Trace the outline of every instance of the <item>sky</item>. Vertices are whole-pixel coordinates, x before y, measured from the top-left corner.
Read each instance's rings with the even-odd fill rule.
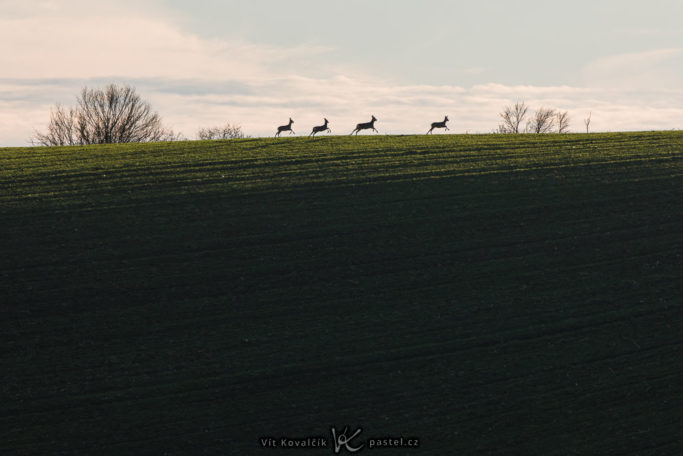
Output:
[[[297,0],[109,0],[0,0],[0,147],[28,145],[35,130],[44,131],[54,105],[73,106],[82,87],[103,87],[110,83],[130,85],[160,114],[166,126],[193,140],[199,128],[233,123],[252,136],[271,136],[292,117],[296,134],[307,134],[326,117],[334,134],[347,134],[374,114],[380,134],[425,133],[431,123],[449,115],[451,133],[486,133],[496,130],[503,107],[524,100],[531,109],[552,108],[569,112],[572,131],[585,131],[584,120],[591,112],[591,131],[668,130],[683,127],[683,1],[671,0],[575,0],[569,3],[534,0],[347,0],[340,2]]]

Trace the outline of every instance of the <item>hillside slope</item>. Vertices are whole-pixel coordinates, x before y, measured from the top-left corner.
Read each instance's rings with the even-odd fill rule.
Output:
[[[64,148],[0,149],[0,309],[3,383],[0,405],[0,453],[171,454],[301,454],[301,450],[261,448],[260,437],[331,437],[331,428],[364,429],[353,445],[381,436],[419,437],[420,447],[386,450],[385,454],[680,454],[683,449],[683,382],[683,132],[579,135],[384,136],[266,139]],[[333,454],[329,448],[309,450],[309,454]]]

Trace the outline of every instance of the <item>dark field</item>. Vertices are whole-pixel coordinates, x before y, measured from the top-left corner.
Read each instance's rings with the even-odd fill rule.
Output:
[[[385,136],[266,139],[71,148],[0,149],[0,293],[1,349],[0,454],[200,454],[243,455],[334,454],[331,431],[364,429],[349,445],[367,444],[358,454],[403,455],[681,455],[683,446],[683,132],[580,135]],[[329,447],[314,449],[261,448],[260,437],[325,437]],[[419,448],[368,449],[370,437],[419,437]]]

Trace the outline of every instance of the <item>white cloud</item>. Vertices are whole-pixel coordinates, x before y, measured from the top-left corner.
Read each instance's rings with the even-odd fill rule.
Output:
[[[453,133],[493,131],[499,121],[498,114],[505,105],[524,100],[533,110],[543,106],[569,111],[573,131],[583,131],[583,119],[592,111],[592,131],[613,131],[681,128],[683,124],[683,89],[661,89],[648,91],[591,89],[562,86],[558,87],[512,86],[493,84],[465,88],[456,86],[390,85],[371,79],[358,79],[341,76],[326,78],[284,77],[256,80],[161,79],[155,78],[124,80],[138,88],[139,93],[158,110],[168,125],[192,138],[198,128],[230,122],[241,125],[247,134],[255,136],[272,136],[278,125],[284,124],[290,116],[295,119],[294,130],[299,134],[309,134],[312,126],[320,124],[324,116],[330,119],[333,134],[349,134],[357,122],[367,121],[373,114],[379,119],[377,126],[382,134],[425,133],[431,123],[447,115],[451,118],[450,127]],[[0,79],[0,145],[24,145],[35,127],[42,128],[49,118],[50,107],[55,103],[72,104],[83,82],[79,79],[25,83]],[[103,86],[107,79],[87,81],[90,86]]]
[[[53,2],[25,1],[21,5],[13,1],[6,1],[0,5],[15,13],[0,16],[0,65],[6,78],[34,78],[163,77],[211,79],[258,78],[268,77],[270,65],[285,63],[292,59],[326,52],[328,48],[312,45],[284,48],[243,42],[205,39],[184,30],[173,21],[170,14],[157,14],[132,2],[94,4],[77,0],[65,0],[57,5]]]
[[[586,65],[583,70],[583,78],[586,85],[593,87],[634,89],[649,88],[677,88],[683,86],[683,48],[669,48],[665,49],[656,49],[643,52],[621,54],[605,57],[594,61]]]
[[[166,116],[180,120],[174,125],[188,134],[193,134],[197,127],[179,127],[202,119],[203,124],[218,124],[228,121],[241,124],[247,133],[257,136],[269,136],[274,134],[276,126],[285,123],[290,116],[295,119],[295,131],[299,134],[308,134],[312,126],[320,123],[325,116],[329,119],[334,134],[348,134],[358,122],[367,121],[372,114],[378,118],[377,127],[381,133],[424,133],[431,122],[441,120],[444,115],[450,115],[452,132],[490,132],[498,125],[498,114],[505,105],[524,99],[532,110],[545,106],[568,111],[572,120],[572,131],[583,131],[583,120],[589,112],[593,113],[592,130],[597,131],[664,129],[680,128],[683,123],[683,90],[663,90],[646,92],[615,89],[611,90],[579,88],[566,86],[554,87],[510,86],[491,84],[466,88],[455,86],[419,86],[394,84],[390,85],[370,79],[353,79],[345,77],[322,79],[293,77],[273,80],[264,84],[249,85],[243,93],[225,93],[218,90],[212,93],[207,82],[207,93],[187,96],[179,94],[172,98],[160,98],[157,103],[172,112],[175,106],[184,106],[182,117]]]

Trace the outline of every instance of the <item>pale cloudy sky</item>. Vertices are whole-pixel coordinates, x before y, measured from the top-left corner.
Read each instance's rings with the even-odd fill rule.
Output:
[[[307,134],[327,116],[334,134],[346,134],[374,113],[380,133],[424,133],[431,122],[450,115],[452,133],[491,132],[498,123],[498,112],[506,105],[522,99],[534,109],[542,106],[570,111],[572,131],[583,131],[583,119],[591,112],[594,131],[677,129],[683,127],[683,2],[679,0],[577,0],[569,3],[535,0],[364,0],[325,1],[297,0],[109,0],[0,0],[0,146],[25,146],[35,129],[44,129],[54,104],[71,105],[82,86],[97,87],[111,82],[134,85],[142,97],[151,102],[168,126],[194,139],[197,128],[235,122],[252,136],[269,136],[292,116],[297,134]]]

